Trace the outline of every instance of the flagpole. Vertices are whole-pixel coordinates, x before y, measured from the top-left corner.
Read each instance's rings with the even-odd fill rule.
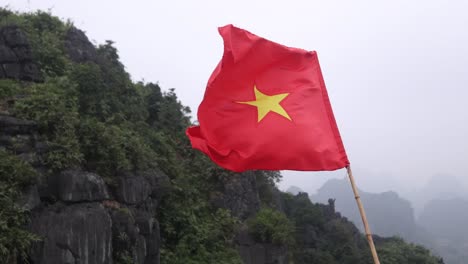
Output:
[[[362,221],[364,225],[366,237],[371,250],[372,255],[374,262],[374,264],[380,264],[380,263],[375,246],[373,240],[371,232],[367,219],[364,208],[359,195],[354,179],[350,165],[349,164],[346,168],[351,184],[355,197],[359,210],[361,215]]]

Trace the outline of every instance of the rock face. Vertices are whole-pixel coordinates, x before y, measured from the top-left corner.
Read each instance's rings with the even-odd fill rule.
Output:
[[[25,34],[16,26],[5,26],[0,29],[0,78],[6,78],[40,82],[43,80],[40,72],[37,66],[33,61],[33,57],[30,45]]]
[[[93,44],[89,40],[83,31],[82,31],[73,27],[67,31],[66,36],[65,43],[65,47],[70,59],[75,62],[79,63],[92,62],[97,62],[97,53],[95,48]]]
[[[103,179],[98,175],[91,173],[80,171],[73,170],[69,170],[61,173],[58,177],[58,197],[62,200],[68,202],[91,201],[101,201],[110,198],[109,195],[106,184],[105,184]]]
[[[4,115],[0,115],[0,127],[2,130],[2,134],[3,134],[11,136],[19,135],[30,134],[36,131],[37,130],[37,126],[35,122],[26,120],[19,119],[9,116]]]
[[[247,172],[240,175],[235,175],[224,180],[222,189],[218,195],[215,202],[218,206],[229,209],[234,216],[244,220],[254,215],[260,208],[260,200],[258,194],[255,174]]]
[[[56,204],[38,212],[33,218],[32,225],[32,231],[44,238],[42,241],[33,245],[31,257],[33,263],[42,264],[48,264],[103,263],[112,263],[112,235],[111,228],[112,224],[111,219],[107,211],[101,204],[95,203],[84,203],[65,206],[62,204]]]
[[[52,174],[45,169],[40,161],[40,154],[47,152],[48,146],[40,137],[36,123],[11,116],[9,112],[1,112],[0,117],[0,148],[5,148],[31,164],[41,176],[37,184],[25,187],[18,203],[23,208],[31,211],[31,221],[30,230],[41,237],[41,241],[33,243],[30,253],[29,264],[101,264],[112,263],[121,256],[130,257],[136,264],[160,264],[160,236],[159,221],[155,218],[159,201],[170,188],[169,178],[159,170],[136,172],[124,172],[114,177],[112,184],[107,184],[100,175],[86,171],[81,168],[72,168]],[[0,27],[0,79],[8,78],[26,81],[43,81],[33,60],[31,49],[25,34],[17,26]],[[72,28],[66,34],[65,48],[71,60],[80,63],[97,61],[97,51],[82,31]]]
[[[288,261],[287,252],[288,254],[287,248],[278,246],[271,244],[260,243],[256,243],[248,233],[246,230],[241,230],[237,235],[236,240],[238,244],[238,250],[242,259],[245,264],[285,264],[289,263]]]
[[[216,206],[225,208],[230,210],[232,215],[240,219],[245,220],[254,216],[260,210],[259,187],[256,180],[255,174],[251,172],[246,172],[238,175],[232,175],[222,181],[222,186],[217,193],[212,194],[212,203]],[[284,264],[288,263],[288,250],[284,247],[271,244],[256,242],[246,229],[241,229],[236,235],[235,242],[243,263],[248,264]],[[273,189],[273,199],[278,209],[282,207],[278,194],[278,190]]]
[[[143,264],[159,264],[159,253],[160,240],[159,223],[155,217],[158,203],[162,194],[167,192],[169,187],[169,180],[166,175],[159,171],[153,171],[134,174],[129,173],[117,178],[117,185],[110,188],[99,175],[77,169],[64,171],[48,180],[49,195],[60,200],[51,204],[44,203],[33,211],[32,231],[42,236],[44,241],[34,244],[30,262],[36,264],[49,263],[94,263],[99,264],[112,263],[121,254],[125,254],[133,259],[134,263]]]

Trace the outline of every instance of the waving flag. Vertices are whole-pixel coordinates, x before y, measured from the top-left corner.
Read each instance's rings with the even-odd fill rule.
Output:
[[[224,42],[224,55],[209,79],[203,100],[198,109],[199,126],[190,127],[186,132],[191,141],[192,147],[201,151],[222,167],[237,172],[248,170],[300,170],[305,171],[334,170],[346,167],[349,163],[336,123],[323,78],[318,58],[316,52],[289,47],[273,42],[231,25],[218,28]]]

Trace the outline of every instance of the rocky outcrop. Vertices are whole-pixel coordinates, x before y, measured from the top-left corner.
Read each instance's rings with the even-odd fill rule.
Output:
[[[93,62],[97,63],[97,53],[96,49],[92,43],[88,39],[84,32],[72,26],[66,33],[65,42],[65,48],[68,55],[71,60],[78,63]]]
[[[13,136],[18,135],[27,135],[36,132],[37,128],[37,124],[35,122],[16,118],[10,116],[4,115],[0,115],[0,123],[1,133],[5,135]]]
[[[117,178],[115,187],[113,185],[113,193],[120,205],[118,209],[114,209],[111,214],[113,225],[113,243],[115,252],[118,254],[123,252],[133,256],[134,263],[143,264],[160,264],[160,234],[159,223],[155,217],[158,204],[163,195],[169,191],[170,185],[169,178],[162,172],[158,170],[152,170],[150,171],[135,173],[123,173]]]
[[[259,186],[254,172],[244,172],[244,173],[229,176],[221,179],[221,186],[218,191],[211,194],[211,201],[214,206],[225,208],[230,210],[232,215],[242,220],[255,216],[260,209]],[[288,249],[282,246],[266,243],[260,243],[253,238],[249,233],[246,227],[242,227],[237,233],[234,240],[243,263],[248,264],[284,264],[288,263]],[[283,209],[279,191],[271,186],[271,197],[275,207],[279,210]]]
[[[162,172],[158,170],[153,170],[139,173],[123,173],[117,177],[115,186],[113,189],[116,198],[119,202],[131,205],[135,205],[143,203],[149,198],[159,199],[167,192],[170,185],[169,178]]]
[[[254,173],[249,172],[242,173],[244,174],[233,175],[222,180],[222,188],[217,192],[212,194],[212,201],[215,206],[225,208],[230,210],[232,215],[241,219],[244,220],[254,215],[260,208],[260,200],[258,194],[256,181]]]
[[[68,170],[59,174],[58,179],[58,197],[63,201],[69,202],[92,201],[99,201],[106,200],[110,198],[106,185],[104,181],[99,175],[92,173],[76,170]]]
[[[32,244],[29,263],[34,264],[101,264],[112,263],[121,256],[130,257],[136,264],[160,264],[160,230],[158,221],[155,217],[160,199],[170,190],[170,182],[168,177],[158,169],[140,172],[123,172],[113,177],[107,184],[99,174],[86,171],[81,168],[72,168],[59,172],[47,171],[41,162],[41,155],[47,152],[48,146],[41,138],[36,122],[13,117],[8,111],[1,111],[0,116],[0,147],[8,150],[16,154],[35,168],[39,175],[37,184],[24,187],[22,195],[17,202],[22,207],[31,212],[30,230],[40,236],[41,240]],[[33,60],[31,49],[25,34],[16,26],[0,27],[0,79],[8,78],[26,81],[43,81]],[[71,27],[66,33],[65,48],[70,59],[75,62],[81,63],[98,61],[97,51],[82,31]]]
[[[34,243],[30,255],[30,263],[35,264],[90,263],[103,264],[112,262],[119,253],[128,251],[136,264],[159,264],[159,253],[160,240],[159,223],[155,217],[158,204],[163,195],[169,191],[170,184],[167,176],[158,170],[135,173],[123,173],[115,178],[115,185],[110,186],[97,174],[75,168],[52,174],[42,173],[38,185],[26,186],[17,204],[32,212],[31,231],[41,236],[42,241]],[[46,150],[46,144],[38,139],[37,123],[5,115],[0,115],[0,147],[10,150],[31,163],[39,173],[43,168],[38,160],[24,157],[35,157]]]
[[[68,205],[58,203],[34,213],[31,230],[42,237],[42,241],[34,244],[31,251],[30,256],[33,264],[84,264],[92,263],[101,264],[112,263],[112,234],[111,230],[112,224],[111,219],[106,209],[100,203],[88,203]]]
[[[34,166],[40,166],[38,156],[44,149],[44,144],[38,137],[37,125],[35,122],[16,118],[8,115],[0,114],[0,147],[11,151],[17,154],[17,156],[25,161],[30,163]]]
[[[159,223],[155,217],[159,200],[163,194],[168,192],[169,180],[165,174],[157,170],[138,173],[124,173],[116,178],[116,184],[109,187],[99,175],[77,169],[64,171],[56,175],[49,176],[46,185],[48,190],[45,201],[40,207],[34,210],[32,231],[42,236],[44,241],[34,244],[31,263],[95,263],[99,264],[112,263],[112,259],[117,259],[123,255],[131,257],[136,264],[159,264],[159,253],[160,240]]]
[[[278,246],[273,244],[259,243],[255,242],[249,234],[247,230],[242,230],[236,235],[236,240],[238,244],[238,250],[242,260],[246,264],[288,264],[288,251],[286,247]]]
[[[12,25],[0,28],[0,78],[7,78],[28,81],[41,82],[43,79],[37,66],[33,61],[33,57],[30,45],[26,36],[17,26]]]

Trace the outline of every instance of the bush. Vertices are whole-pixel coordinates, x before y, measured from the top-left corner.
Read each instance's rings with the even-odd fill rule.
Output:
[[[15,105],[14,112],[18,117],[35,121],[38,123],[40,133],[45,136],[48,146],[48,150],[43,159],[44,164],[55,171],[79,165],[83,157],[80,151],[78,139],[76,135],[76,128],[79,122],[77,107],[77,100],[75,86],[67,77],[60,77],[58,78],[48,79],[45,83],[30,85],[26,91],[26,96],[16,101]]]
[[[0,79],[0,100],[12,97],[16,95],[20,92],[20,85],[17,81],[6,79]]]
[[[254,218],[249,219],[247,222],[249,231],[254,238],[258,241],[264,243],[273,243],[278,245],[282,245],[291,246],[294,242],[294,226],[284,214],[280,212],[270,208],[262,208],[257,214]]]
[[[125,171],[140,171],[150,169],[156,167],[156,154],[145,141],[145,139],[129,127],[122,125],[118,125],[101,122],[93,118],[89,118],[82,120],[79,130],[81,150],[84,155],[85,164],[88,169],[97,172],[103,176],[109,177],[114,175],[118,172]]]
[[[14,260],[18,255],[26,259],[26,254],[32,242],[38,240],[37,236],[29,232],[24,229],[27,219],[27,212],[15,203],[23,187],[34,182],[36,178],[35,172],[32,167],[15,156],[10,154],[5,151],[0,149],[0,258],[8,262]]]
[[[34,60],[42,71],[48,76],[63,76],[69,63],[68,59],[65,55],[63,41],[65,37],[65,32],[70,25],[66,25],[58,18],[44,11],[39,11],[32,13],[20,14],[4,11],[1,13],[5,14],[0,22],[0,26],[10,25],[14,25],[19,27],[27,34],[28,40],[31,46]]]
[[[379,257],[383,260],[385,260],[384,264],[443,264],[443,260],[432,255],[429,250],[417,245],[405,243],[402,239],[398,238],[392,238],[378,246]]]

